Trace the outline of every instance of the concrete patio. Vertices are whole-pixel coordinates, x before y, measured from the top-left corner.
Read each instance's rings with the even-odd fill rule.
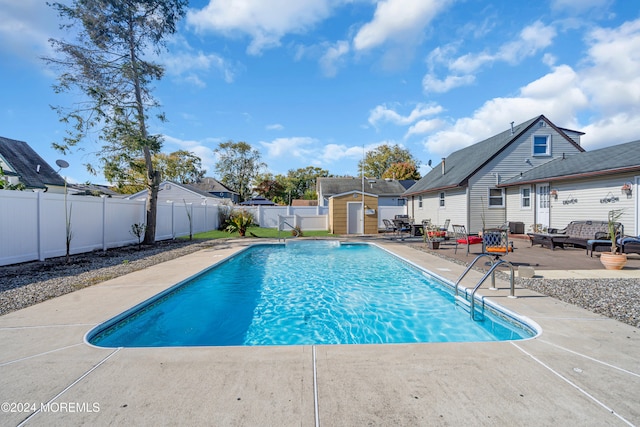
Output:
[[[110,425],[330,426],[339,425],[556,425],[640,425],[640,338],[638,329],[522,288],[516,291],[517,299],[508,298],[507,282],[498,282],[498,292],[481,287],[481,294],[540,325],[542,332],[537,338],[514,342],[389,345],[104,349],[85,344],[84,335],[96,325],[245,247],[247,241],[199,252],[62,296],[0,317],[0,375],[2,379],[0,424],[37,426]],[[376,243],[449,280],[456,280],[464,267],[397,241],[380,239]],[[481,275],[473,270],[464,286],[474,285]],[[623,274],[640,279],[640,272],[632,267]],[[584,270],[583,274],[606,274],[603,269]],[[543,273],[552,276],[554,269]]]

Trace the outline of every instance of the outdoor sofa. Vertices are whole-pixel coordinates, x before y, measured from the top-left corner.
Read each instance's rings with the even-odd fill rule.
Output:
[[[548,247],[553,250],[557,247],[563,248],[567,245],[589,249],[592,245],[589,241],[607,241],[609,233],[607,221],[600,221],[586,220],[584,221],[572,221],[563,229],[558,229],[550,228],[547,233],[528,233],[531,240],[531,245],[538,244]],[[623,227],[621,223],[615,223],[616,231],[616,235],[623,235]]]

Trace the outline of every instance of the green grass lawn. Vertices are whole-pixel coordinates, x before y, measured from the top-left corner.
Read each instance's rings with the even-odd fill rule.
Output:
[[[278,230],[274,228],[249,227],[247,230],[246,237],[274,238],[278,238]],[[225,231],[215,230],[194,234],[193,238],[200,240],[218,239],[222,238],[239,237],[238,233],[229,233]],[[334,236],[325,230],[315,231],[308,231],[302,230],[303,234],[303,237],[317,237]],[[290,231],[280,231],[280,237],[291,237],[292,235]],[[180,238],[184,238],[188,239],[188,236],[184,236]]]

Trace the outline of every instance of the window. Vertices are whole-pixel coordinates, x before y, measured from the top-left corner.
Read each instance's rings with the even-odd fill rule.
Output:
[[[522,187],[520,188],[520,192],[521,208],[524,209],[530,209],[531,207],[531,188],[529,187]]]
[[[532,156],[549,156],[551,153],[551,135],[533,135],[533,145]]]
[[[504,206],[504,191],[503,189],[499,189],[491,188],[493,189],[489,189],[489,208],[503,208]]]
[[[441,207],[445,207],[445,193],[443,192],[442,191],[439,195],[439,206]]]
[[[418,208],[422,208],[423,206],[423,200],[422,196],[418,196]]]

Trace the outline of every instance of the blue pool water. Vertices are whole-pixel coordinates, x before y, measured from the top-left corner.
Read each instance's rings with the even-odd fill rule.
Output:
[[[317,241],[282,245],[259,245],[253,246],[187,281],[98,327],[88,334],[88,341],[94,345],[106,347],[222,346],[394,343],[494,341],[529,338],[534,334],[531,329],[485,311],[482,321],[472,321],[468,312],[455,304],[451,289],[431,276],[374,245]]]

